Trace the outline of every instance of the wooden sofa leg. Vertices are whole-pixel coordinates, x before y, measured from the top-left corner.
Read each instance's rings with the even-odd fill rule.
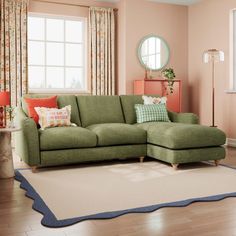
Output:
[[[177,170],[178,169],[178,165],[180,164],[171,164],[174,170]]]
[[[216,166],[218,166],[220,162],[220,160],[216,160],[214,161]]]
[[[37,171],[37,166],[32,166],[31,169],[32,173],[36,173]]]
[[[142,163],[143,162],[145,157],[143,156],[141,157],[140,158],[140,162]]]

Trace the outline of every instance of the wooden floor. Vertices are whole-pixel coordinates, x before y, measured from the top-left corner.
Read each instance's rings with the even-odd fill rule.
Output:
[[[24,196],[25,191],[19,188],[19,183],[10,178],[6,180],[0,180],[0,236],[47,236],[51,235],[56,236],[112,236],[120,235],[133,236],[146,236],[159,235],[163,236],[167,235],[172,236],[208,236],[212,235],[217,236],[219,235],[226,236],[236,235],[236,198],[229,198],[221,201],[205,203],[194,203],[186,207],[164,208],[152,213],[138,214],[130,214],[109,220],[99,220],[87,221],[68,227],[57,229],[44,228],[40,223],[42,216],[31,208],[32,204],[32,200]],[[222,162],[236,167],[236,149],[231,148],[227,148],[227,158]],[[15,168],[22,167],[23,164],[15,160]]]

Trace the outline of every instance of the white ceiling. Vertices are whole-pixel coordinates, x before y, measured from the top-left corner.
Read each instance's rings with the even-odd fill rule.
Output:
[[[150,1],[154,2],[167,3],[171,4],[184,5],[191,5],[201,1],[202,0],[147,0]],[[95,0],[97,1],[104,2],[108,2],[115,3],[121,1],[119,0]]]

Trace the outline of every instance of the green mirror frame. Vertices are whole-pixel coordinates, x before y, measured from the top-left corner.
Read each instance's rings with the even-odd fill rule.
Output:
[[[170,49],[168,43],[163,38],[159,36],[154,34],[149,34],[151,35],[148,35],[142,38],[139,43],[137,50],[137,55],[140,63],[146,70],[159,71],[166,67],[166,66],[169,62],[170,56]],[[167,58],[165,62],[161,67],[156,69],[150,68],[145,64],[142,58],[141,51],[141,49],[143,44],[147,39],[151,38],[154,37],[160,39],[162,43],[164,43],[165,46],[167,51],[166,50],[167,56]]]

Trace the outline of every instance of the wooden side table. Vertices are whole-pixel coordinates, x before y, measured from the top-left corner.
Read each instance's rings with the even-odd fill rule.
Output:
[[[14,177],[14,170],[12,153],[11,138],[11,133],[14,132],[18,131],[21,129],[19,128],[0,128],[0,178],[9,178]]]

